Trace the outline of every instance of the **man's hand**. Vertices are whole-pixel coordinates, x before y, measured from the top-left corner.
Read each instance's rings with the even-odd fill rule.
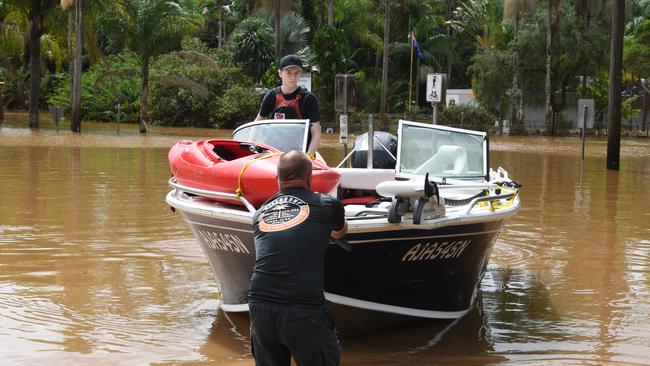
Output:
[[[339,230],[332,230],[331,233],[331,238],[335,240],[343,238],[346,235],[348,227],[347,222],[348,221],[344,221],[344,223],[343,227]]]

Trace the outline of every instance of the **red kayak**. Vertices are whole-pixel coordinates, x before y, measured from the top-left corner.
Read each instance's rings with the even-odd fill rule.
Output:
[[[239,193],[254,206],[258,207],[278,191],[276,166],[282,152],[274,148],[261,144],[231,140],[216,139],[212,140],[191,141],[184,140],[177,143],[171,148],[168,157],[172,174],[179,184],[194,188],[218,192],[235,194]],[[312,191],[324,193],[329,193],[337,186],[340,180],[340,174],[319,160],[312,160],[313,167],[312,180]],[[239,200],[215,198],[213,200],[234,204],[243,205]]]

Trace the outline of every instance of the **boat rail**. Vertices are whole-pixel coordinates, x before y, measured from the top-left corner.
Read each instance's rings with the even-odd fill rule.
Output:
[[[237,200],[243,203],[250,213],[255,213],[256,209],[244,196],[231,193],[211,191],[207,190],[201,189],[185,186],[177,182],[175,178],[171,177],[168,182],[169,186],[176,190],[200,196],[229,199]]]
[[[513,199],[516,194],[516,192],[512,192],[506,194],[491,196],[478,197],[472,200],[469,204],[469,206],[465,212],[464,215],[469,215],[469,214],[476,204],[480,203],[481,202],[491,202],[504,199]]]

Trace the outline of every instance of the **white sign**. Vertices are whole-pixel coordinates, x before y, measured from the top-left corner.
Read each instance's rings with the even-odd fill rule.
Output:
[[[579,128],[584,128],[585,117],[584,112],[585,108],[583,107],[587,106],[587,110],[586,121],[587,128],[593,128],[594,120],[594,113],[595,103],[594,99],[578,99],[578,117],[577,124]]]
[[[427,74],[426,98],[426,102],[432,102],[437,103],[441,101],[442,91],[443,78],[443,74]]]
[[[340,143],[346,144],[347,143],[348,131],[348,116],[346,115],[341,115],[340,118]]]
[[[452,106],[459,105],[460,103],[460,95],[449,95],[449,93],[446,97],[446,102],[447,106]]]
[[[311,92],[311,72],[304,71],[306,72],[302,72],[300,76],[298,81],[298,85],[302,87]]]

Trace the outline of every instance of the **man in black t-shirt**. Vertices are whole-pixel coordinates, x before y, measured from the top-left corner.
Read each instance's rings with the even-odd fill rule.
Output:
[[[298,81],[303,70],[303,64],[299,57],[295,55],[287,55],[281,59],[278,73],[282,81],[282,85],[267,92],[262,100],[260,109],[255,120],[272,119],[310,119],[310,125],[307,144],[308,146],[307,153],[314,154],[318,148],[320,141],[321,134],[319,105],[316,96],[307,90],[297,85]]]
[[[277,171],[280,192],[266,201],[254,215],[253,222],[256,259],[250,284],[249,303],[251,326],[251,347],[257,366],[289,366],[292,355],[298,366],[338,365],[340,360],[340,348],[336,334],[333,320],[324,299],[324,264],[325,254],[331,238],[341,239],[347,230],[343,207],[337,199],[311,191],[312,163],[305,153],[292,151],[282,155],[278,162]]]

